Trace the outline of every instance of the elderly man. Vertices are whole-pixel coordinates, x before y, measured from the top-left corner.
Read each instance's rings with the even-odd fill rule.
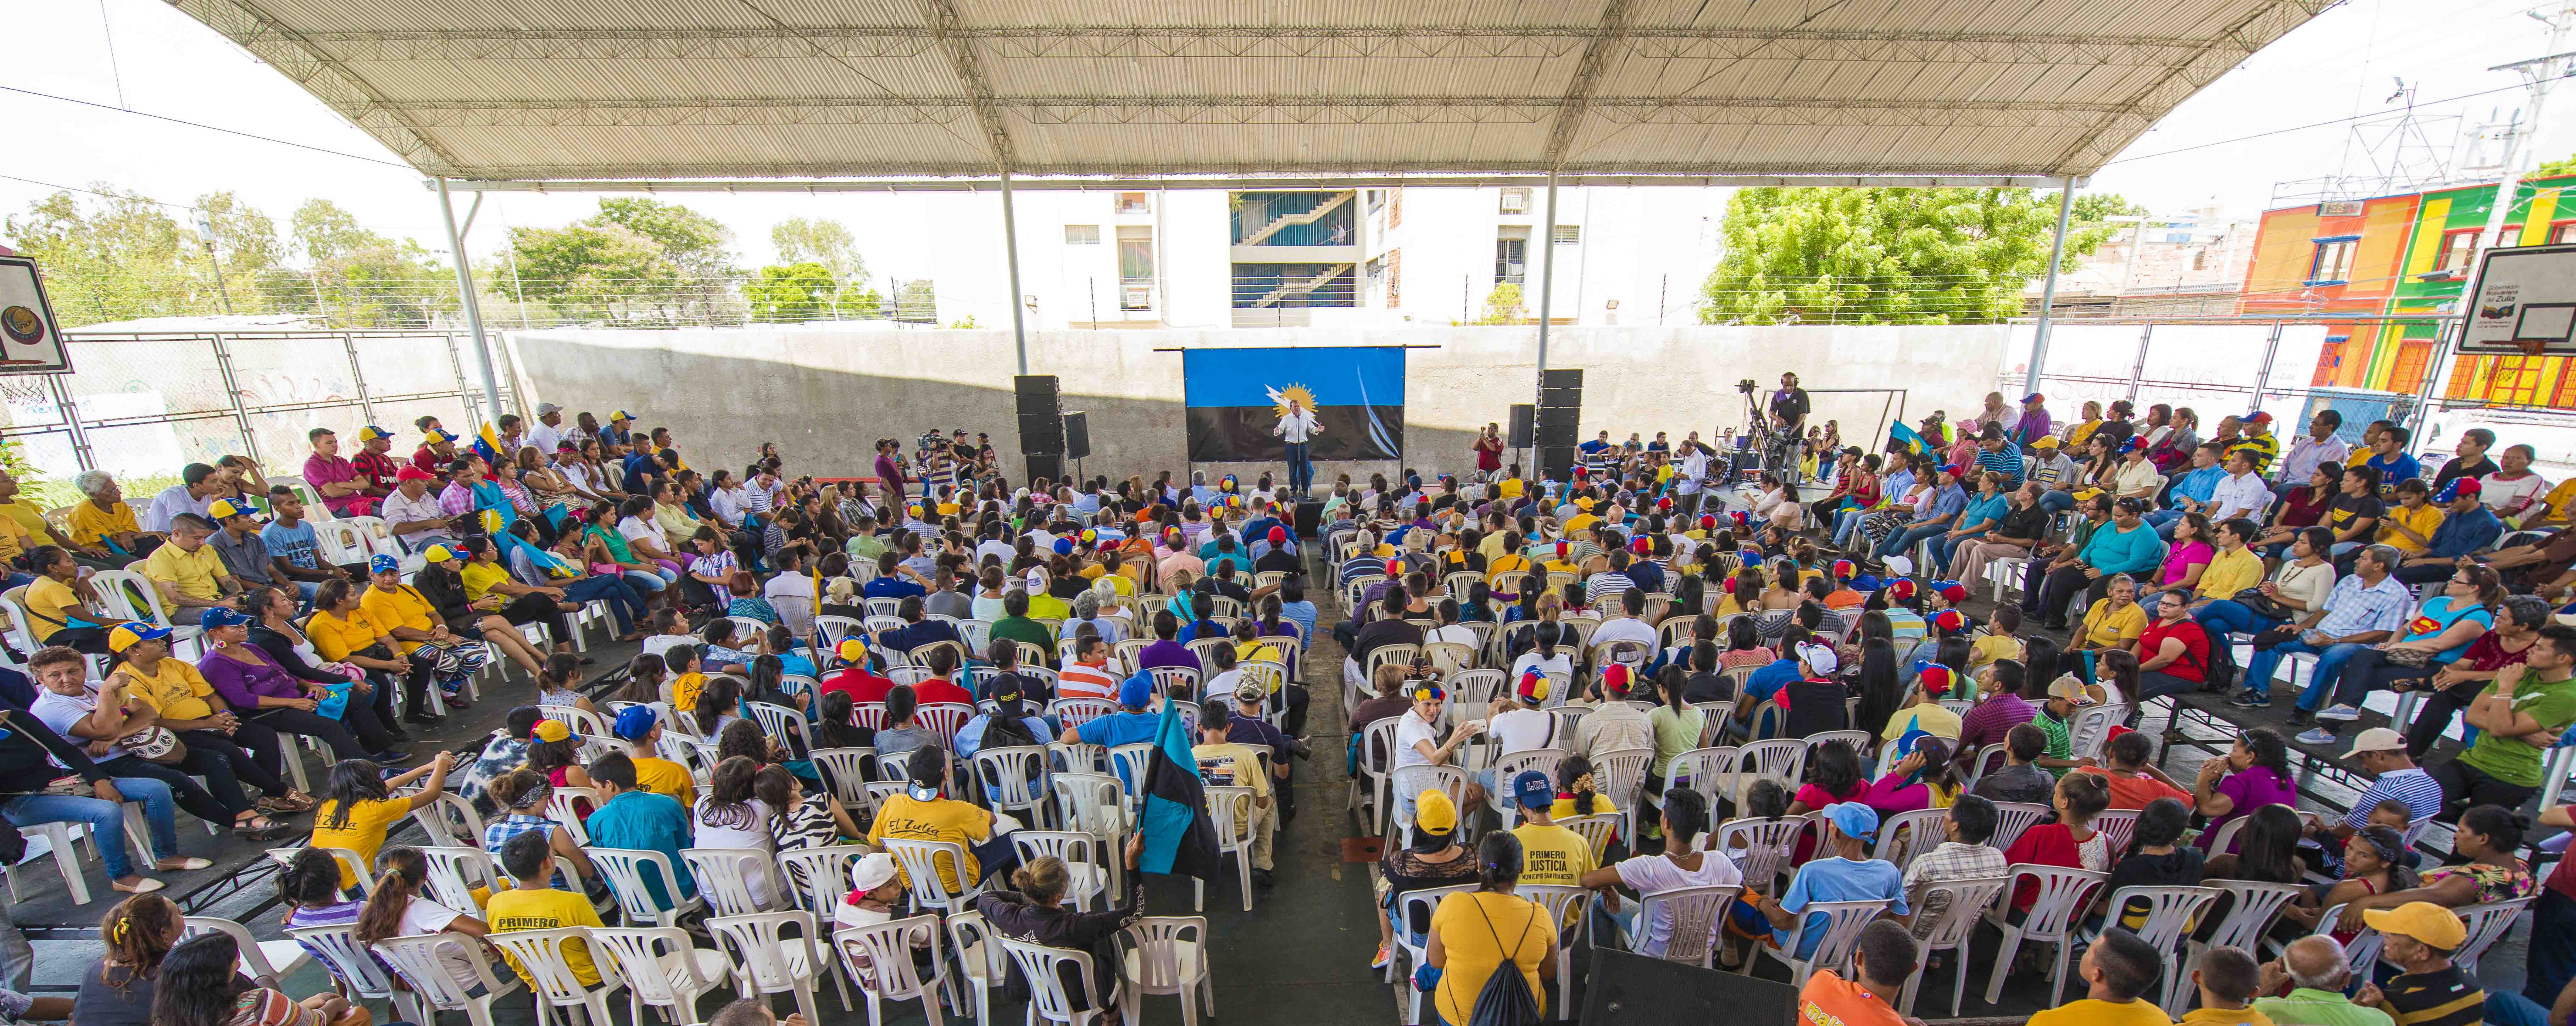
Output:
[[[234,577],[217,551],[207,543],[217,528],[212,521],[196,513],[179,513],[172,524],[169,542],[155,550],[142,564],[142,573],[154,582],[165,604],[180,608],[192,608],[229,605],[230,598],[243,590],[240,581]]]
[[[430,492],[430,484],[438,479],[435,475],[416,466],[405,465],[397,473],[398,486],[384,501],[381,515],[393,535],[410,551],[417,552],[432,544],[453,541],[455,537],[448,514],[443,510],[440,500]]]
[[[2240,708],[2267,708],[2273,673],[2284,656],[2301,653],[2318,655],[2303,702],[2311,695],[2320,700],[2331,691],[2345,663],[2365,649],[2398,635],[2413,607],[2412,592],[2389,576],[2401,558],[2395,549],[2384,545],[2372,545],[2355,553],[2353,574],[2338,579],[2323,608],[2307,615],[2289,641],[2256,652],[2244,667],[2243,681],[2228,702]]]
[[[536,422],[527,426],[526,442],[544,454],[551,454],[572,435],[562,429],[562,407],[551,402],[539,404],[536,408]]]
[[[2052,433],[2053,419],[2045,407],[2045,395],[2033,392],[2021,400],[2021,414],[2008,430],[2008,437],[2016,447],[2026,448],[2038,438]]]
[[[2280,958],[2263,965],[2257,993],[2272,994],[2286,984],[2294,988],[2284,997],[2256,999],[2251,1008],[2278,1026],[2395,1026],[2394,1018],[2379,1009],[2358,1005],[2342,993],[2350,979],[2342,945],[2327,935],[2310,935],[2289,943]]]
[[[131,507],[124,501],[118,482],[106,472],[93,470],[75,476],[74,483],[85,498],[67,514],[74,544],[83,553],[113,568],[123,568],[144,557],[163,540],[163,536],[143,532]]]
[[[185,513],[202,517],[215,497],[225,489],[214,467],[203,463],[191,463],[182,468],[180,484],[173,485],[156,496],[146,512],[142,524],[143,531],[153,533],[169,533],[175,516]]]
[[[337,515],[344,517],[372,516],[385,491],[372,485],[353,462],[339,455],[340,441],[331,429],[317,427],[307,433],[312,452],[303,464],[303,477],[322,497],[324,505]]]

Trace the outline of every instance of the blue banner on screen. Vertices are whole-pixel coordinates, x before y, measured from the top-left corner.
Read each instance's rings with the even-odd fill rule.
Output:
[[[1183,354],[1189,457],[1194,462],[1272,461],[1283,458],[1283,443],[1273,432],[1292,397],[1315,412],[1323,430],[1311,440],[1312,460],[1393,460],[1402,450],[1405,349],[1390,347],[1311,347],[1192,349]]]

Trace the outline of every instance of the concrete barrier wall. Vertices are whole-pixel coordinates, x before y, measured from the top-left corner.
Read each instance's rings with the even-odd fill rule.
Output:
[[[697,466],[743,465],[762,441],[774,441],[799,474],[866,474],[876,437],[910,440],[929,427],[990,432],[1013,478],[1022,478],[1011,378],[1017,366],[1008,330],[558,330],[510,334],[524,396],[579,411],[631,410],[648,426],[669,426]],[[1669,431],[1675,440],[1694,429],[1708,439],[1747,420],[1736,382],[1749,376],[1770,390],[1782,372],[1796,372],[1810,389],[1907,389],[1902,410],[1913,420],[1940,408],[1957,415],[1977,408],[2007,355],[2005,325],[1945,327],[1574,327],[1550,330],[1549,366],[1586,370],[1582,434]],[[1385,330],[1306,329],[1031,332],[1030,372],[1060,376],[1065,410],[1087,410],[1093,452],[1082,468],[1092,475],[1148,475],[1186,465],[1181,349],[1207,347],[1419,345],[1408,354],[1406,464],[1427,473],[1471,469],[1473,434],[1488,422],[1508,423],[1508,405],[1531,401],[1535,391],[1536,328],[1494,327]],[[1861,442],[1898,411],[1895,395],[1875,392],[1814,394],[1818,419],[1838,419],[1846,442]],[[1392,462],[1319,465],[1319,484],[1340,473],[1395,472]],[[1275,465],[1201,467],[1254,475]]]

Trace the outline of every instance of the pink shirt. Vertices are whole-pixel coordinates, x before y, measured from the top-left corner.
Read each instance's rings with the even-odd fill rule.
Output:
[[[303,477],[318,493],[324,485],[355,481],[365,484],[361,474],[351,461],[337,456],[326,458],[317,453],[308,457],[303,466]],[[343,515],[353,515],[350,508],[369,502],[369,497],[358,491],[345,495],[324,497],[324,505],[335,513]]]
[[[2213,549],[2207,544],[2195,539],[2181,545],[2173,547],[2164,563],[2159,586],[2172,586],[2189,572],[2189,567],[2194,564],[2207,565],[2214,557]]]

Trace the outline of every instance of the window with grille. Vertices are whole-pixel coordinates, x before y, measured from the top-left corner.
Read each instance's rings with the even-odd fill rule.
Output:
[[[1557,244],[1579,244],[1581,240],[1581,226],[1573,225],[1558,225],[1553,228],[1553,241]]]
[[[2550,244],[2560,244],[2576,242],[2576,220],[2558,222],[2552,225],[2547,241]]]
[[[1528,213],[1530,201],[1530,190],[1523,188],[1508,188],[1501,190],[1499,212],[1508,215],[1522,215]]]
[[[2492,403],[2529,406],[2539,404],[2539,387],[2547,357],[2510,356],[2497,358],[2488,376],[2486,399]]]
[[[1495,283],[1519,284],[1524,281],[1527,263],[1526,247],[1528,240],[1526,234],[1498,236],[1495,263]]]
[[[2391,372],[2389,391],[2405,394],[2412,394],[2420,390],[2424,382],[2427,365],[2434,346],[2433,339],[2407,339],[2400,343]]]
[[[2311,382],[2312,386],[2332,386],[2337,384],[2349,342],[2348,336],[2331,336],[2325,339]]]
[[[1098,245],[1101,239],[1098,225],[1065,225],[1065,244],[1070,245]]]

